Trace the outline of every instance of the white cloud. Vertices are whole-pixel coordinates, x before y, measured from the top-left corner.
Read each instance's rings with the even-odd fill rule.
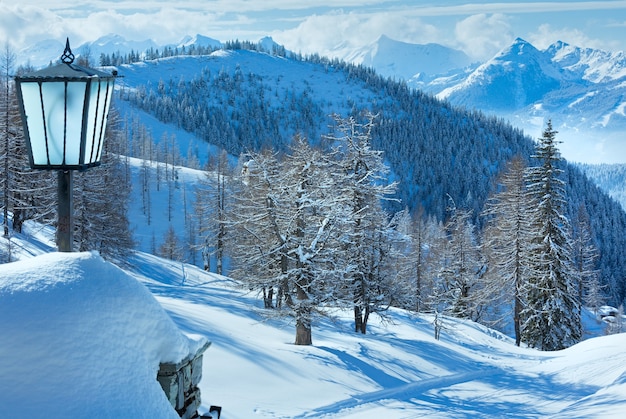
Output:
[[[608,49],[613,49],[616,45],[608,45],[607,42],[600,40],[591,38],[579,29],[569,28],[555,28],[548,24],[541,24],[535,32],[533,32],[528,35],[528,41],[530,42],[539,49],[544,49],[555,42],[560,40],[572,45],[591,48]]]
[[[442,32],[433,25],[424,23],[420,19],[408,16],[405,14],[389,12],[371,13],[346,13],[342,11],[336,11],[332,13],[321,15],[312,15],[303,20],[296,28],[273,33],[275,39],[293,51],[309,52],[314,51],[326,55],[338,47],[347,48],[352,48],[366,45],[373,42],[382,35],[386,35],[395,40],[415,43],[442,42]]]
[[[510,44],[514,37],[509,21],[509,18],[505,15],[497,13],[492,15],[480,14],[470,16],[460,21],[456,24],[455,31],[456,39],[461,49],[465,51],[471,58],[482,60],[490,58],[499,51]]]
[[[121,34],[128,39],[135,40],[153,39],[158,43],[178,42],[184,35],[193,34],[202,28],[206,34],[218,18],[215,14],[204,13],[176,8],[163,8],[149,13],[144,12],[128,14],[122,14],[114,10],[110,10],[93,13],[85,18],[73,18],[74,23],[83,29],[83,33],[89,34],[86,38],[95,39],[105,34],[114,33]]]
[[[502,1],[496,2],[481,0],[477,0],[472,2],[462,2],[452,5],[442,3],[435,6],[427,5],[417,7],[417,12],[422,16],[464,16],[486,13],[518,14],[541,13],[556,13],[605,10],[607,11],[622,10],[626,9],[626,1],[622,0],[594,1],[576,1],[564,0],[542,1]]]
[[[0,2],[0,42],[9,44],[14,47],[20,47],[34,40],[39,40],[53,38],[61,37],[64,27],[62,20],[55,14],[39,7],[16,5],[9,6]]]
[[[78,8],[69,13],[60,14],[37,6],[10,6],[0,3],[0,42],[7,40],[15,47],[20,48],[30,46],[39,41],[49,39],[64,41],[65,37],[69,37],[73,45],[95,40],[100,37],[112,33],[119,34],[130,40],[139,40],[152,39],[159,43],[177,42],[185,35],[199,33],[207,35],[225,34],[234,27],[250,24],[242,15],[233,15],[227,19],[221,14],[201,12],[197,10],[168,7],[139,11],[119,10],[112,8],[89,13],[79,13]]]
[[[31,45],[38,41],[52,38],[62,42],[68,35],[74,46],[113,33],[138,41],[150,38],[160,44],[180,41],[183,36],[198,33],[224,41],[237,38],[255,41],[268,34],[291,50],[327,55],[338,45],[353,48],[371,43],[383,34],[397,40],[414,43],[433,42],[463,50],[474,59],[489,58],[512,41],[515,36],[520,36],[540,46],[560,39],[571,43],[592,42],[583,45],[610,49],[624,49],[624,39],[619,29],[607,30],[608,19],[626,10],[626,0],[598,1],[509,1],[489,2],[483,1],[431,2],[407,0],[351,0],[294,2],[290,0],[253,1],[249,0],[176,0],[124,0],[110,1],[94,0],[71,2],[60,0],[22,0],[17,3],[0,0],[0,43],[6,40],[19,48]],[[554,29],[560,24],[581,29]],[[595,14],[596,21],[588,22],[588,14]],[[552,25],[539,26],[547,21]]]

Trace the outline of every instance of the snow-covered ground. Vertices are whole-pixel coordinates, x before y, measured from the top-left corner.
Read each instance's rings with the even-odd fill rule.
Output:
[[[564,351],[548,353],[515,346],[509,337],[470,322],[447,318],[440,341],[434,339],[432,317],[393,309],[388,323],[373,317],[368,336],[353,334],[350,312],[338,312],[313,324],[313,347],[294,346],[294,325],[287,320],[268,319],[256,295],[238,287],[233,280],[140,252],[131,257],[123,271],[91,253],[73,254],[50,253],[49,231],[28,224],[28,234],[13,236],[13,255],[23,260],[0,268],[0,417],[17,418],[15,406],[26,406],[29,417],[118,418],[122,407],[134,417],[168,417],[166,400],[155,380],[157,359],[177,357],[198,339],[182,340],[158,306],[150,303],[150,293],[184,334],[204,336],[213,343],[204,355],[201,412],[206,412],[211,404],[223,406],[222,419],[279,418],[539,418],[622,418],[626,408],[626,334],[592,338]],[[151,309],[137,313],[132,307],[140,303]]]

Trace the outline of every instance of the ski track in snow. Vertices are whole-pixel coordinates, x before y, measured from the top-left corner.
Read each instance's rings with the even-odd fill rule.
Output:
[[[395,387],[356,395],[350,398],[325,406],[317,408],[313,410],[297,416],[293,419],[304,418],[319,417],[323,415],[333,414],[363,405],[393,399],[408,402],[433,389],[441,389],[465,382],[472,381],[486,374],[490,374],[497,371],[497,368],[486,368],[478,371],[447,375],[443,377],[426,379],[416,382],[410,383]]]

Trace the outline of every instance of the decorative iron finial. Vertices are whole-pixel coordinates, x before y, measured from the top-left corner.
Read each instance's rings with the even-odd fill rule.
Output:
[[[75,57],[70,48],[69,39],[68,37],[66,40],[66,44],[65,49],[61,57],[61,61],[66,64],[72,64],[75,58]]]

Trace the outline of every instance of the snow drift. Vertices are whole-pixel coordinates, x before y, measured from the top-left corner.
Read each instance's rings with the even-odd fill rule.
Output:
[[[0,402],[3,417],[91,417],[178,418],[156,379],[160,362],[178,362],[205,342],[201,338],[190,338],[182,333],[143,284],[94,253],[51,253],[22,261],[3,265],[0,274],[0,334],[4,341],[0,348]]]

